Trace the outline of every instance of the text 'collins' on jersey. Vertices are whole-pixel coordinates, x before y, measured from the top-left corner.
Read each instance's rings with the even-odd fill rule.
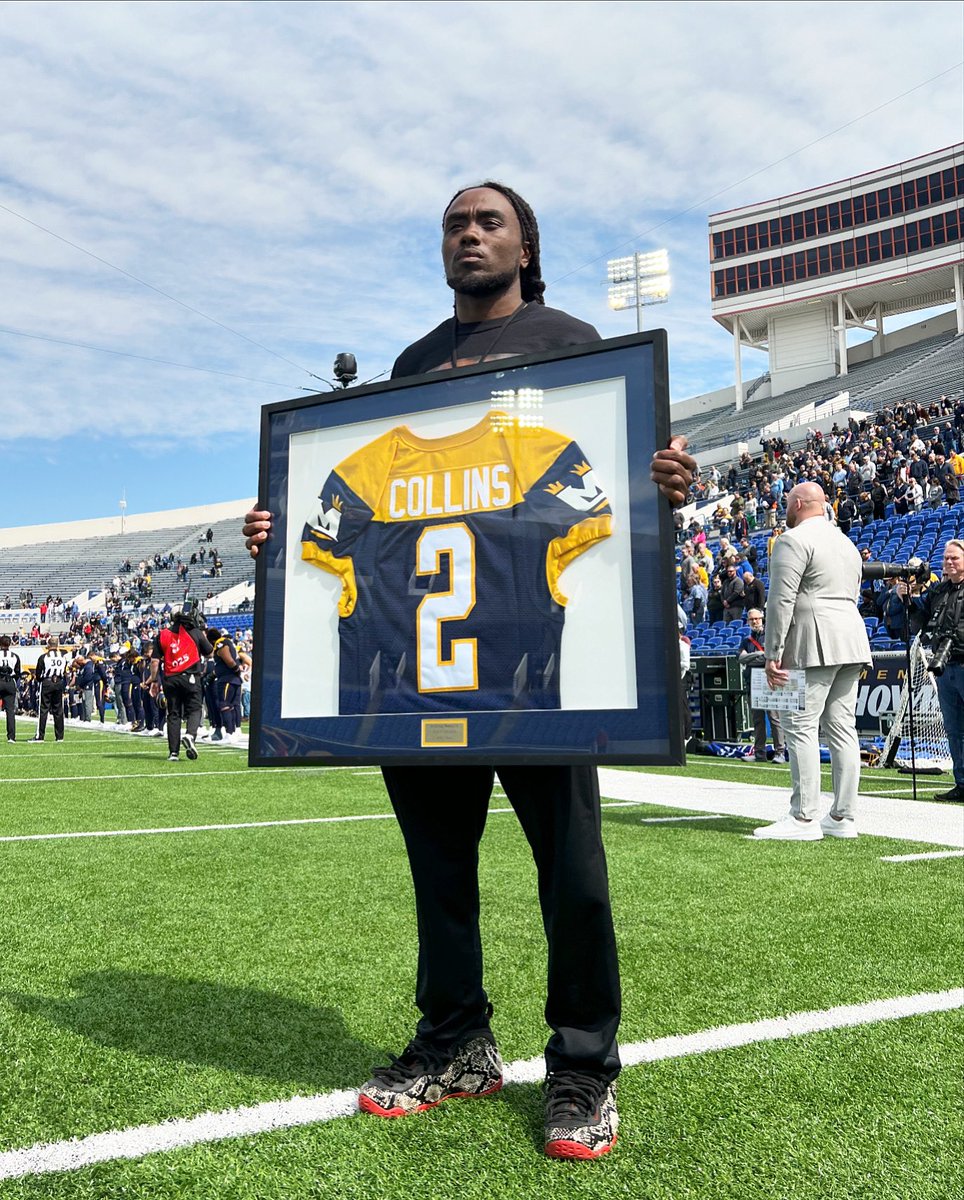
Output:
[[[611,533],[611,507],[580,447],[564,435],[544,429],[519,427],[504,413],[494,413],[461,434],[434,440],[421,439],[404,427],[395,428],[345,459],[330,475],[321,494],[319,512],[303,527],[302,557],[341,577],[339,711],[343,714],[499,709],[552,709],[560,706],[559,663],[566,599],[559,589],[559,575],[579,554]]]

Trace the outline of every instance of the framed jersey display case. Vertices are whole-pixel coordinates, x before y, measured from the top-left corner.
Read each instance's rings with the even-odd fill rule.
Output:
[[[257,559],[253,696],[249,750],[251,764],[557,763],[672,764],[682,760],[673,524],[670,508],[650,479],[650,458],[670,437],[666,335],[660,331],[299,399],[263,409],[259,505],[273,514],[272,530]]]

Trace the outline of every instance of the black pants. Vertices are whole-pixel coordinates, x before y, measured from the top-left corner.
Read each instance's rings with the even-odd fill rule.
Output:
[[[132,725],[142,725],[144,716],[142,698],[142,693],[139,680],[126,680],[121,683],[122,701],[129,720]]]
[[[15,679],[0,679],[0,701],[2,701],[5,712],[7,736],[8,740],[16,740],[16,725],[15,716],[17,709],[17,685]]]
[[[94,684],[94,699],[98,711],[100,723],[105,723],[105,718],[107,685],[104,680],[97,679]]]
[[[221,724],[228,735],[233,734],[240,726],[240,703],[241,683],[240,676],[234,677],[217,679],[215,683]]]
[[[499,777],[527,837],[538,872],[538,890],[549,954],[546,1020],[553,1031],[546,1049],[547,1070],[578,1069],[616,1078],[620,1067],[616,1038],[621,1006],[618,966],[601,829],[598,784],[595,769],[588,766],[498,767]],[[415,889],[419,944],[416,1002],[423,1015],[418,1025],[418,1037],[441,1047],[459,1044],[469,1034],[488,1030],[488,999],[482,982],[482,952],[479,925],[478,851],[495,774],[491,766],[425,767],[383,767],[386,785],[405,840]]]
[[[203,685],[203,697],[209,723],[213,730],[221,730],[222,726],[220,707],[218,701],[218,694],[215,676],[211,675],[205,678]]]
[[[140,691],[143,705],[145,727],[149,730],[159,730],[163,728],[163,711],[149,691]]]
[[[39,712],[39,723],[37,737],[44,739],[48,715],[52,715],[56,740],[62,740],[64,736],[64,702],[65,680],[59,679],[45,679],[41,681]]]
[[[197,737],[202,711],[201,682],[197,668],[191,668],[178,674],[165,677],[163,687],[165,697],[167,704],[167,734],[170,754],[179,754],[182,720],[187,724],[186,732],[193,737]]]

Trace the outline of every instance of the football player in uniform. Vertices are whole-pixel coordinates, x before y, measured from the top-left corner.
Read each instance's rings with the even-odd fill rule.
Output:
[[[144,731],[147,736],[163,737],[165,713],[163,702],[163,692],[156,698],[151,695],[150,683],[153,654],[153,643],[144,643],[140,663],[140,676],[139,689],[144,715]]]
[[[103,725],[105,721],[106,704],[109,687],[109,677],[106,662],[104,656],[96,653],[91,653],[91,659],[94,669],[93,695],[99,718],[99,722]]]
[[[141,659],[137,650],[131,646],[122,655],[115,674],[115,688],[119,683],[124,707],[131,723],[130,728],[132,733],[141,733],[144,729],[144,716],[141,686]]]
[[[251,661],[249,657],[239,650],[231,637],[213,628],[209,628],[206,632],[213,646],[214,679],[213,683],[216,702],[223,731],[222,740],[235,743],[240,738],[241,686],[241,674],[243,666]]]
[[[210,728],[199,735],[202,740],[209,740],[215,742],[223,742],[223,733],[217,695],[214,656],[212,647],[212,652],[204,658],[202,668],[202,691],[204,706]]]

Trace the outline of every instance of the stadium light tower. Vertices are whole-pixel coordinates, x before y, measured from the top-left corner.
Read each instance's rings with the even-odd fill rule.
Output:
[[[667,302],[669,298],[671,287],[667,249],[645,253],[637,252],[632,255],[608,261],[609,304],[612,309],[619,310],[635,306],[638,332],[642,331],[642,307]]]
[[[126,495],[126,488],[125,488],[119,501],[120,517],[120,531],[122,535],[125,533],[125,515],[127,506]]]

